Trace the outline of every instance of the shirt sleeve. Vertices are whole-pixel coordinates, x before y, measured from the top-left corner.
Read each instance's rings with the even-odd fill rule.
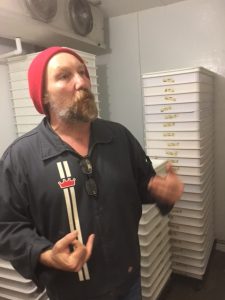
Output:
[[[147,188],[150,178],[156,175],[156,173],[152,165],[152,163],[150,159],[134,136],[128,131],[128,135],[130,148],[131,158],[134,172],[138,188],[140,197],[141,197],[142,204],[151,204],[155,203],[159,209],[162,215],[164,215],[168,214],[173,207],[173,205],[171,205],[164,203],[155,197],[150,193]]]
[[[10,261],[16,270],[23,276],[32,280],[37,283],[37,267],[40,253],[46,249],[51,247],[52,243],[37,233],[31,218],[29,207],[29,202],[33,200],[28,198],[28,194],[26,190],[27,183],[21,166],[13,164],[10,151],[7,151],[0,161],[0,242],[0,255],[2,259]]]

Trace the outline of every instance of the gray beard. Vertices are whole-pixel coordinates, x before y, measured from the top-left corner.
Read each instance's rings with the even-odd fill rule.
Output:
[[[96,112],[90,111],[89,111],[85,114],[80,113],[78,112],[76,107],[73,108],[72,107],[59,111],[58,115],[59,119],[60,119],[68,123],[85,122],[89,122],[95,120],[97,117],[97,109],[96,107]]]
[[[65,108],[58,108],[58,106],[53,102],[55,101],[47,101],[46,106],[47,104],[47,110],[49,111],[53,111],[57,118],[63,121],[63,122],[71,124],[79,122],[89,122],[93,121],[97,118],[98,114],[98,112],[93,93],[87,90],[81,90],[76,92],[75,97],[74,95],[75,98],[71,105]]]

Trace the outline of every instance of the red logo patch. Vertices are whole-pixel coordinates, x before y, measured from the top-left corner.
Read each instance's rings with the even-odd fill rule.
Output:
[[[73,179],[69,178],[70,179],[63,179],[63,181],[61,182],[59,181],[58,183],[61,189],[67,188],[75,186],[76,182],[76,180],[74,177]]]

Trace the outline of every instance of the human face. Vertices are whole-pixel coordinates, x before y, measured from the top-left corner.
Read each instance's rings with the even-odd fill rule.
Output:
[[[45,91],[44,104],[46,105],[50,115],[50,120],[53,115],[57,119],[58,119],[68,123],[80,121],[87,122],[94,120],[97,116],[97,110],[93,95],[90,90],[91,87],[89,78],[86,75],[84,64],[71,54],[62,52],[55,55],[49,60],[46,71],[45,84]]]

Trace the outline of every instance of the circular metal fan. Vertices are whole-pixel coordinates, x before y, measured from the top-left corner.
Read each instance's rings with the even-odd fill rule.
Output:
[[[39,20],[39,21],[48,22],[54,17],[57,11],[57,0],[24,0],[27,7],[31,14],[33,18]]]
[[[70,19],[72,26],[73,30],[78,34],[82,36],[85,36],[92,31],[93,27],[93,18],[91,9],[89,3],[85,0],[70,0],[68,6]]]

